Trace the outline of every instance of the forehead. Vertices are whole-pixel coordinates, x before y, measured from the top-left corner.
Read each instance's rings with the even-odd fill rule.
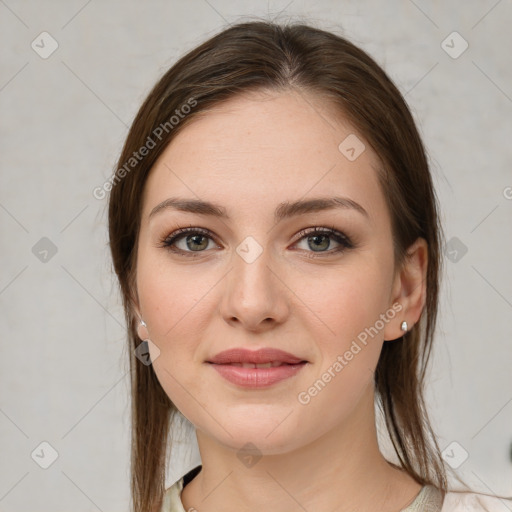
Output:
[[[273,209],[278,202],[310,197],[341,195],[346,196],[363,205],[373,219],[382,217],[382,208],[386,208],[377,178],[378,158],[360,133],[326,101],[307,93],[295,92],[252,93],[230,99],[207,111],[202,112],[171,141],[154,165],[146,184],[143,215],[147,215],[154,206],[171,195],[208,200],[225,205],[228,213],[253,214],[255,209]],[[346,149],[355,149],[347,155],[353,157],[355,150],[357,158],[347,158]]]

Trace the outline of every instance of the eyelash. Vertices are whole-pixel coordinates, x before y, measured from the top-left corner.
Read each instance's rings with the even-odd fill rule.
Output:
[[[328,235],[341,245],[333,250],[316,252],[312,251],[305,251],[311,253],[305,257],[314,259],[320,257],[324,257],[343,252],[348,249],[355,248],[356,246],[349,237],[334,228],[325,228],[316,227],[312,228],[305,228],[298,233],[299,237],[295,243],[300,242],[303,238],[321,235]],[[167,237],[161,240],[160,247],[166,248],[174,253],[188,257],[198,257],[203,251],[185,251],[172,247],[175,242],[186,234],[198,234],[209,238],[215,241],[215,239],[210,231],[206,229],[190,227],[188,228],[180,228]]]

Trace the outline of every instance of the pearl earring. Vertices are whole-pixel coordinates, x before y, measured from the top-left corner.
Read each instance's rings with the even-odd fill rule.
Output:
[[[403,321],[401,325],[401,329],[402,331],[406,331],[408,330],[408,326],[406,321]]]

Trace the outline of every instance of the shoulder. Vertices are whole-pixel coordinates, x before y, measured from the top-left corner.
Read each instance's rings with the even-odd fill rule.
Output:
[[[202,468],[201,463],[190,470],[182,477],[169,487],[165,491],[160,512],[185,512],[181,499],[181,494],[184,486],[185,486],[199,473]]]
[[[180,495],[183,488],[183,478],[182,478],[166,489],[164,496],[160,512],[185,512],[182,504]]]
[[[510,512],[512,509],[512,499],[506,499],[478,493],[450,491],[446,493],[441,512]]]

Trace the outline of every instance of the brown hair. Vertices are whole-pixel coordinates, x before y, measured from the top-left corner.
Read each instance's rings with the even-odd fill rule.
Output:
[[[150,92],[133,121],[113,176],[109,207],[109,235],[114,267],[120,283],[128,326],[130,368],[132,376],[132,499],[135,512],[159,509],[164,491],[167,451],[170,447],[170,425],[177,410],[162,388],[151,365],[144,365],[133,354],[139,343],[132,303],[136,293],[134,285],[137,240],[140,222],[143,188],[152,166],[173,137],[199,114],[235,95],[255,90],[309,92],[332,103],[365,138],[380,159],[379,179],[391,216],[396,269],[403,263],[407,249],[419,236],[428,242],[428,259],[426,304],[419,322],[397,340],[385,343],[375,373],[376,396],[401,467],[419,483],[433,485],[447,491],[445,467],[427,413],[423,395],[425,374],[430,357],[437,314],[441,269],[442,230],[439,222],[437,201],[424,147],[410,112],[401,94],[382,69],[368,54],[340,36],[302,23],[285,25],[259,20],[230,26],[185,55],[166,72]],[[143,145],[149,146],[149,139],[152,147],[127,170],[126,164]],[[175,124],[169,120],[177,114],[180,118]]]

